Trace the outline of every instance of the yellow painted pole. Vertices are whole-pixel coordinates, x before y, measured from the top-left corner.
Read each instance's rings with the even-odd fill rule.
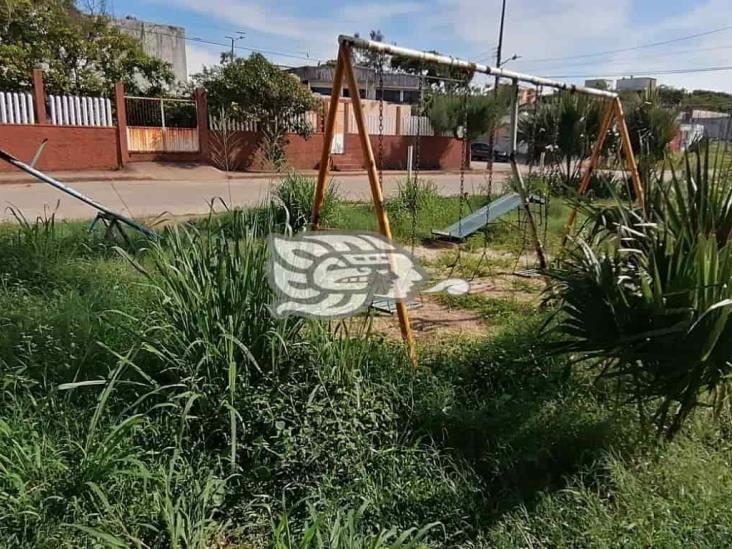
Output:
[[[340,47],[333,82],[332,92],[330,100],[324,132],[324,140],[320,163],[316,189],[314,198],[311,223],[313,229],[318,229],[320,220],[320,213],[323,205],[327,180],[329,174],[330,154],[334,134],[336,118],[343,85],[344,64],[343,62],[342,47]]]
[[[614,101],[609,101],[605,110],[601,124],[598,137],[593,149],[589,165],[581,180],[578,190],[578,195],[584,195],[588,190],[593,172],[596,165],[599,160],[606,137],[612,124],[613,119],[616,115]],[[562,248],[564,248],[576,220],[577,208],[573,207],[570,213],[565,228],[562,243]]]
[[[645,209],[645,195],[633,150],[631,141],[625,118],[624,111],[619,97],[614,100],[614,106],[619,128],[623,150],[625,156],[627,168],[630,172],[635,194],[640,204],[641,208]]]
[[[350,92],[354,116],[357,124],[359,137],[366,165],[371,192],[381,234],[390,240],[392,236],[389,220],[384,205],[383,193],[380,185],[378,172],[361,101],[357,82],[351,60],[352,56],[349,44],[343,43],[340,50],[341,61],[344,66],[344,71]],[[396,304],[402,337],[407,347],[410,360],[414,366],[417,366],[417,360],[416,349],[407,307],[404,302],[398,301]]]

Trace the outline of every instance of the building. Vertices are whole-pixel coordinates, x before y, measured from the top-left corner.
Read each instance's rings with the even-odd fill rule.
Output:
[[[681,122],[690,125],[702,127],[704,137],[727,141],[732,141],[732,120],[729,113],[720,112],[697,109],[690,109],[680,114]]]
[[[171,63],[176,83],[181,82],[186,82],[188,78],[185,39],[185,28],[160,24],[139,20],[131,16],[120,19],[114,19],[113,24],[127,34],[136,38],[141,42],[143,49],[147,54]]]
[[[419,102],[420,77],[416,75],[403,73],[383,72],[383,99],[392,103],[405,104],[414,104]],[[289,69],[288,72],[297,76],[303,84],[307,85],[313,93],[327,96],[331,96],[335,70],[333,65],[320,65],[318,66],[305,66]],[[376,100],[381,100],[381,88],[378,75],[375,69],[360,67],[355,67],[356,79],[360,87],[359,91],[362,98]],[[344,97],[350,97],[348,88],[344,87],[343,91]]]
[[[594,88],[604,90],[613,90],[615,87],[615,82],[610,79],[589,79],[584,81],[584,86],[588,88]]]
[[[616,91],[621,92],[627,91],[641,93],[647,95],[653,93],[656,89],[657,85],[657,81],[655,78],[645,77],[632,77],[617,80],[616,85]]]

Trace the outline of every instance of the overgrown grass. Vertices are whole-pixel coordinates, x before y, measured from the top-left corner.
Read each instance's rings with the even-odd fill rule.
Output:
[[[621,401],[612,382],[599,383],[565,359],[549,353],[552,342],[540,333],[547,315],[527,303],[488,296],[450,299],[455,306],[477,309],[501,325],[489,339],[424,344],[420,369],[412,369],[400,345],[346,325],[271,319],[266,308],[271,298],[264,274],[267,251],[260,237],[282,220],[265,207],[254,212],[237,211],[190,226],[169,229],[161,242],[117,250],[80,226],[54,222],[0,227],[0,248],[8,259],[0,264],[0,541],[2,547],[392,547],[639,546],[722,546],[729,534],[729,433],[706,422],[706,412],[698,411],[684,436],[658,449],[636,428],[636,408]],[[422,233],[455,219],[457,199],[438,199],[423,209]],[[352,227],[373,219],[367,205],[336,204],[336,212]],[[409,238],[410,213],[402,206],[392,208],[401,239]]]

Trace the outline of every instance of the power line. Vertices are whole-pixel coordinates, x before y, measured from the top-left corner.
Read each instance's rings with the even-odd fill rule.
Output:
[[[732,29],[732,24],[715,29],[699,33],[658,42],[650,43],[638,46],[585,54],[574,55],[570,56],[536,59],[526,59],[525,61],[539,62],[556,61],[584,58],[601,56],[630,51],[635,51],[641,49],[651,48],[693,39],[721,32]]]
[[[727,44],[727,45],[702,48],[697,48],[674,50],[652,54],[648,54],[628,57],[624,57],[619,59],[614,59],[610,62],[613,63],[627,61],[632,61],[638,59],[652,59],[662,57],[667,57],[673,55],[681,55],[689,53],[693,53],[727,49],[732,49],[732,44]],[[594,60],[589,61],[583,61],[575,63],[561,63],[562,68],[569,67],[592,65],[602,61]],[[529,61],[528,65],[532,66],[539,62],[533,62]],[[525,63],[521,60],[517,62],[522,63]]]
[[[725,71],[732,70],[732,65],[727,66],[719,66],[696,68],[675,69],[663,70],[643,70],[635,69],[617,73],[593,74],[578,74],[548,75],[544,78],[566,79],[575,78],[592,78],[615,77],[623,77],[632,74],[655,75],[682,74]]]
[[[235,45],[234,49],[284,57],[289,58],[311,61],[322,62],[321,59],[311,57],[307,55],[296,54],[291,52],[283,52],[254,47],[250,47]],[[214,45],[230,49],[231,45],[219,42],[209,40],[198,37],[193,37],[183,36],[184,40],[211,45]],[[178,38],[180,38],[180,35],[168,33],[158,30],[154,30],[146,28],[144,32],[149,33]]]

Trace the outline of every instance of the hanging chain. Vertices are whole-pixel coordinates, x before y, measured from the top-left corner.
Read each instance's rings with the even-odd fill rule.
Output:
[[[467,130],[468,122],[468,96],[470,91],[469,84],[469,77],[466,77],[466,81],[464,87],[462,101],[462,154],[460,172],[460,195],[459,212],[460,216],[459,227],[460,234],[462,234],[463,203],[465,199],[465,172],[467,168],[466,164],[467,160],[466,159],[468,151],[468,134]]]
[[[378,82],[380,99],[379,102],[379,121],[378,128],[379,132],[378,139],[379,175],[379,183],[383,192],[383,163],[384,147],[383,143],[384,129],[384,69],[385,57],[382,53],[379,58],[378,73]]]
[[[489,229],[491,205],[493,190],[493,168],[495,145],[495,133],[497,118],[490,129],[489,144],[489,157],[486,164],[486,168],[488,176],[487,183],[485,214],[483,230],[483,247],[481,255],[470,277],[470,281],[473,281],[479,274],[488,253]],[[494,101],[493,108],[495,117],[499,111],[498,106],[498,88],[497,85],[493,91]],[[471,153],[471,164],[472,162],[472,151]]]
[[[462,227],[465,196],[465,182],[466,160],[468,149],[467,143],[468,139],[467,124],[468,126],[468,97],[470,90],[469,86],[470,82],[470,75],[466,75],[463,90],[461,105],[462,109],[462,139],[460,173],[460,185],[458,233],[462,240]],[[458,245],[455,261],[451,267],[449,277],[451,277],[460,262],[462,247]]]
[[[419,83],[418,97],[417,124],[414,157],[413,159],[414,163],[412,168],[414,174],[413,181],[408,182],[411,187],[411,204],[409,205],[411,210],[411,250],[414,255],[416,240],[418,199],[420,194],[419,189],[420,162],[421,156],[421,131],[423,108],[424,104],[423,99],[423,92],[424,78],[420,74]]]

